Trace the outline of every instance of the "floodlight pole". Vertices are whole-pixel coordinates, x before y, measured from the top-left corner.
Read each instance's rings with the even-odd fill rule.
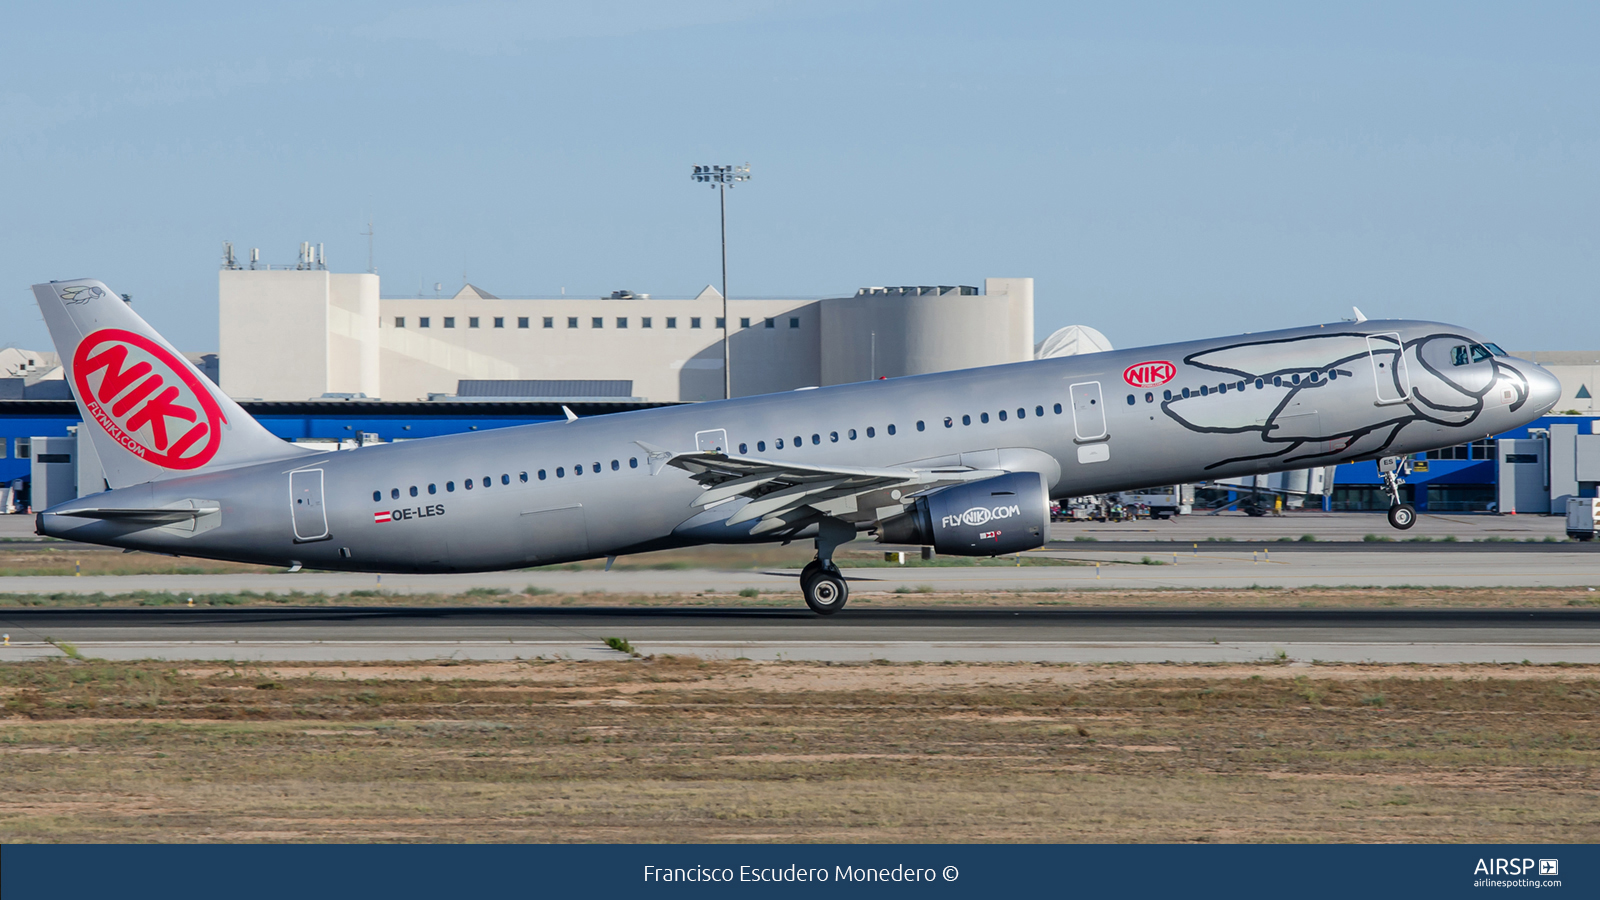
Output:
[[[721,278],[723,317],[723,340],[725,399],[731,399],[731,358],[729,304],[727,288],[726,202],[726,183],[719,183],[719,205],[721,232]]]
[[[719,191],[719,207],[721,246],[723,323],[724,397],[731,400],[731,358],[729,300],[727,286],[726,199],[726,190],[735,184],[750,180],[750,166],[746,164],[742,166],[724,166],[694,165],[691,178],[698,183],[707,183]]]

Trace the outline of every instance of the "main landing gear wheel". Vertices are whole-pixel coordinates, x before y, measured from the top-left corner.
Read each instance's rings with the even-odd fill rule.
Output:
[[[815,570],[808,566],[809,576],[802,575],[802,590],[806,604],[814,612],[820,615],[831,615],[844,607],[848,598],[848,585],[838,572],[823,568],[820,563],[813,563]]]
[[[1387,514],[1389,523],[1396,529],[1405,530],[1411,528],[1416,522],[1416,513],[1413,505],[1409,503],[1400,503],[1390,507]]]

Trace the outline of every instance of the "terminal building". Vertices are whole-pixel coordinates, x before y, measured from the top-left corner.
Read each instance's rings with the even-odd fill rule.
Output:
[[[452,297],[382,297],[377,274],[337,274],[318,267],[264,270],[232,267],[219,273],[220,385],[238,400],[301,401],[335,395],[402,401],[454,398],[625,399],[661,403],[720,399],[724,396],[723,297],[710,286],[691,299],[662,299],[620,290],[605,298],[506,299],[467,283]],[[979,286],[864,287],[852,296],[809,300],[732,299],[726,304],[732,396],[740,396],[1021,361],[1034,357],[1032,278],[989,278]]]

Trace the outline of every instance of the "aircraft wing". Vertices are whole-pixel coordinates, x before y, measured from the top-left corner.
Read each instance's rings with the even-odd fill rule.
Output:
[[[993,476],[996,472],[965,467],[942,468],[815,466],[784,461],[706,452],[673,454],[664,464],[684,470],[708,489],[693,501],[693,507],[705,508],[744,497],[750,501],[727,519],[728,526],[759,519],[751,534],[759,534],[825,515],[855,522],[875,521],[880,510],[898,512],[901,506],[922,492],[961,481]]]

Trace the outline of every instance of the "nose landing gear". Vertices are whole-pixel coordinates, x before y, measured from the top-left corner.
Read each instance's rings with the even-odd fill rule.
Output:
[[[1391,526],[1399,530],[1409,529],[1416,523],[1416,508],[1410,503],[1401,502],[1400,488],[1405,476],[1410,473],[1410,459],[1398,457],[1383,457],[1378,462],[1378,466],[1384,480],[1384,486],[1391,499],[1391,505],[1388,510],[1387,517]]]

